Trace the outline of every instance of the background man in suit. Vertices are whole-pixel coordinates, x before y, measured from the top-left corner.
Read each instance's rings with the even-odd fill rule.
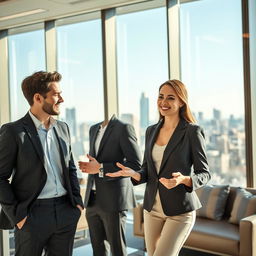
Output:
[[[125,231],[126,213],[127,209],[134,207],[136,203],[133,191],[133,187],[129,178],[114,179],[103,175],[108,172],[114,172],[120,169],[115,164],[120,161],[135,170],[139,170],[141,166],[140,152],[137,145],[137,141],[134,129],[131,125],[123,123],[113,116],[109,122],[98,123],[90,128],[90,147],[89,162],[79,162],[80,169],[89,174],[85,199],[86,215],[89,226],[89,230],[94,254],[94,256],[102,256],[107,255],[107,248],[105,247],[104,240],[109,242],[111,250],[113,256],[120,256],[127,255],[126,250]]]
[[[23,93],[31,107],[28,113],[18,121],[2,125],[0,132],[0,201],[2,208],[0,216],[0,229],[12,229],[15,225],[15,247],[17,256],[41,256],[44,247],[47,251],[47,255],[72,256],[73,241],[77,223],[80,216],[83,205],[70,145],[70,138],[67,124],[54,119],[52,116],[60,113],[59,107],[63,100],[58,82],[61,80],[61,75],[56,72],[51,73],[40,71],[24,79],[22,83]],[[12,175],[11,183],[9,180]]]

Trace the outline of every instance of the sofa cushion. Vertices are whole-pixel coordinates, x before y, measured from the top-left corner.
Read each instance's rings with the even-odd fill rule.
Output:
[[[230,189],[229,185],[207,185],[197,190],[196,191],[196,192],[201,202],[202,206],[198,211],[197,209],[197,216],[215,220],[221,220],[225,210],[225,207],[228,196]]]
[[[229,220],[230,223],[239,224],[240,220],[246,217],[251,215],[256,214],[256,195],[254,195],[242,188],[237,188],[236,192],[236,196],[235,199]]]
[[[201,218],[197,218],[194,226],[186,242],[185,243],[185,247],[195,248],[199,248],[203,250],[234,256],[239,255],[239,238],[240,240],[239,231],[239,226],[234,224],[229,223],[225,220],[218,221]]]

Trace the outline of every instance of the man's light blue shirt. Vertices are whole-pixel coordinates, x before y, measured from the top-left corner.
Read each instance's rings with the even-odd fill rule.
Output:
[[[51,117],[50,120],[50,125],[47,130],[44,125],[29,111],[30,116],[34,123],[38,133],[43,148],[44,154],[44,159],[47,176],[47,180],[45,185],[43,189],[37,199],[42,199],[58,197],[68,194],[64,186],[63,172],[60,155],[60,150],[58,140],[54,131],[54,127],[56,124],[56,120]]]

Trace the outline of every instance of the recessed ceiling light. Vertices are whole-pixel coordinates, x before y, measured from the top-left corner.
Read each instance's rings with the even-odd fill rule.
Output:
[[[48,11],[44,9],[35,9],[33,10],[27,11],[19,13],[18,13],[11,15],[0,17],[0,21],[2,21],[12,19],[26,16],[35,14],[43,12],[44,12]]]

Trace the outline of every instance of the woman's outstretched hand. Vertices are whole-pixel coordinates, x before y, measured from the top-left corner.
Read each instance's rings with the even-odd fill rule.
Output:
[[[165,178],[160,178],[159,180],[167,189],[171,189],[179,185],[179,184],[183,184],[189,187],[193,186],[192,185],[192,182],[190,177],[189,176],[185,176],[183,175],[179,172],[175,172],[173,173],[172,174],[172,178],[169,179]]]
[[[136,180],[139,181],[140,179],[140,174],[139,174],[135,171],[123,165],[118,162],[115,164],[120,168],[122,169],[116,172],[111,173],[107,173],[104,175],[111,177],[131,177]]]

